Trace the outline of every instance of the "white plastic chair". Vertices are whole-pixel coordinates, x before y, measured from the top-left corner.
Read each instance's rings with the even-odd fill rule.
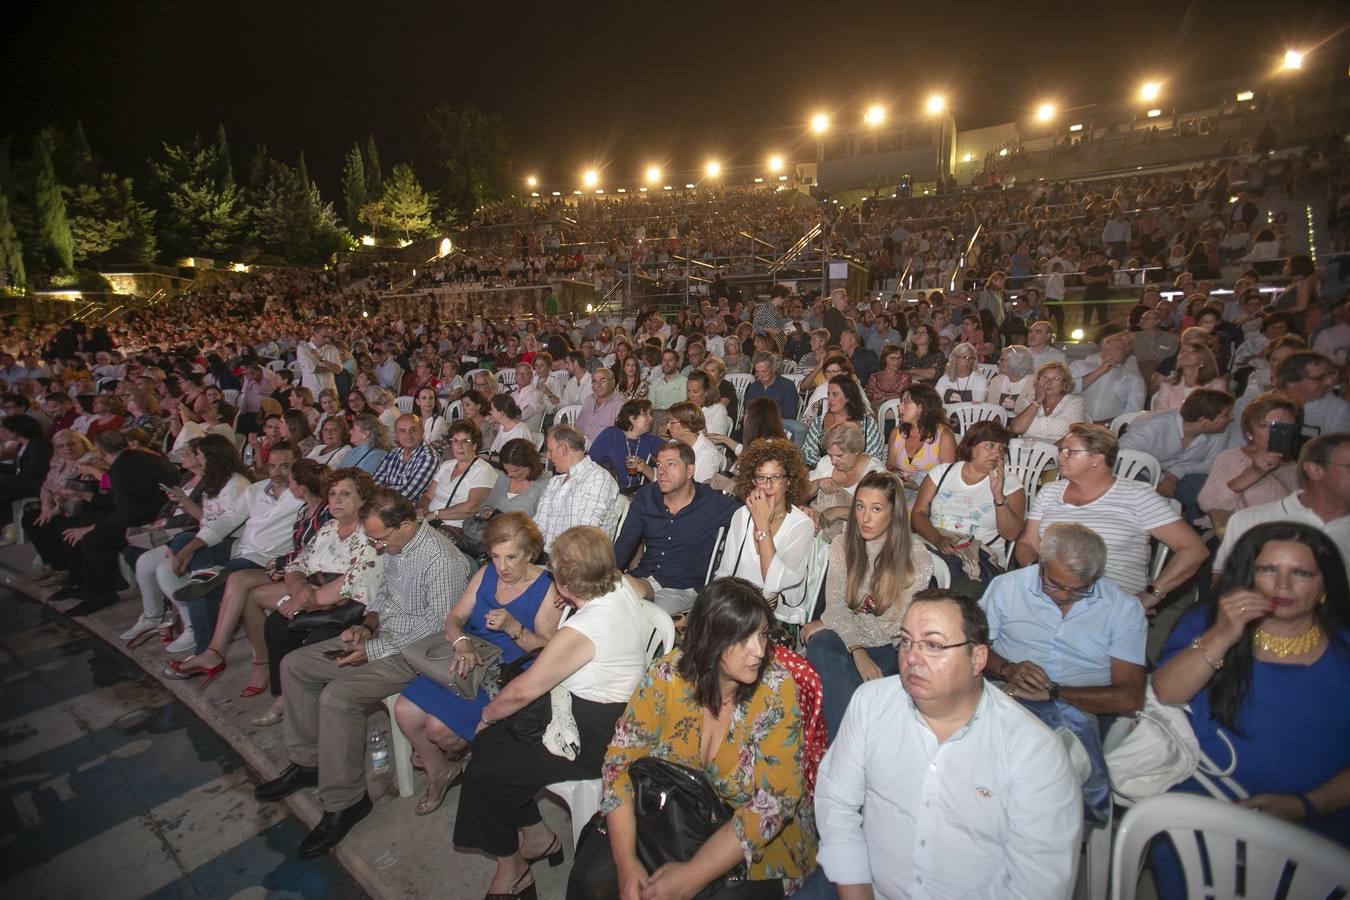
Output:
[[[999,368],[997,364],[991,363],[982,363],[977,366],[979,372],[988,380],[992,380],[995,376],[999,374]]]
[[[899,415],[900,398],[885,401],[879,405],[876,411],[876,416],[879,432],[885,441],[888,435],[887,422],[888,418],[898,425],[900,413]]]
[[[631,502],[630,498],[622,494],[616,496],[614,509],[616,513],[614,523],[613,530],[610,536],[611,540],[615,540],[621,531],[631,508]]]
[[[730,374],[725,376],[727,382],[731,384],[735,392],[737,401],[738,421],[743,418],[744,412],[744,399],[746,391],[754,379],[753,375],[745,373]]]
[[[1166,544],[1151,538],[1153,549],[1149,567],[1149,576],[1150,582],[1156,581],[1163,569],[1172,549]],[[1182,509],[1180,502],[1174,499],[1168,498],[1168,503],[1179,516]]]
[[[501,386],[506,387],[513,387],[516,383],[516,373],[514,368],[503,369],[495,373],[496,379]]]
[[[237,406],[240,391],[236,389],[223,389],[222,392],[223,399],[231,406]]]
[[[822,417],[825,413],[827,407],[828,397],[823,396],[810,403],[809,403],[803,411],[799,412],[799,416],[813,421]],[[800,422],[804,419],[799,417]]]
[[[957,433],[962,435],[976,422],[984,420],[996,420],[1001,424],[1006,424],[1007,412],[1001,405],[989,403],[963,403],[952,403],[945,407],[948,414],[955,421]]]
[[[951,585],[951,573],[946,561],[934,550],[930,546],[928,549],[932,562],[933,572],[933,580],[936,586],[941,589],[950,589]]]
[[[443,408],[443,414],[448,421],[454,421],[464,417],[463,404],[463,400],[456,400],[451,402],[446,403]]]
[[[1114,470],[1117,475],[1128,480],[1146,481],[1156,490],[1161,478],[1161,466],[1157,458],[1147,452],[1134,450],[1120,449],[1117,454]]]
[[[719,558],[724,549],[724,545],[726,537],[727,527],[723,526],[718,528],[705,576],[705,586],[711,582]]]
[[[1109,427],[1113,434],[1119,437],[1124,429],[1133,421],[1141,416],[1146,415],[1148,411],[1142,410],[1127,412],[1117,416],[1111,420]]]
[[[1304,828],[1263,813],[1207,797],[1181,793],[1166,793],[1145,799],[1125,813],[1115,839],[1112,857],[1111,900],[1134,900],[1146,850],[1156,836],[1167,833],[1175,848],[1187,882],[1187,896],[1223,898],[1321,898],[1343,895],[1350,887],[1350,851]]]
[[[273,372],[277,372],[287,367],[285,360],[279,359],[269,361],[268,366]]]
[[[807,373],[803,372],[795,371],[791,373],[785,373],[783,376],[793,382],[795,388],[800,394],[801,384]]]
[[[390,752],[393,758],[397,787],[400,798],[408,798],[414,795],[413,771],[411,763],[411,745],[398,726],[395,716],[395,705],[401,693],[388,695],[383,701],[388,711],[389,719],[389,729],[391,741]]]
[[[554,416],[554,424],[574,424],[581,410],[581,405],[572,404],[570,405],[562,406],[557,409]]]
[[[818,533],[808,546],[802,598],[797,606],[790,606],[781,601],[774,610],[775,620],[788,625],[805,625],[813,613],[826,573],[828,563],[829,545]]]
[[[1039,491],[1044,472],[1052,466],[1057,467],[1058,449],[1054,443],[1022,438],[1015,438],[1009,443],[1007,471],[1019,480],[1026,492],[1027,509]]]
[[[401,414],[408,414],[412,412],[414,408],[415,397],[404,395],[395,398],[395,403]]]

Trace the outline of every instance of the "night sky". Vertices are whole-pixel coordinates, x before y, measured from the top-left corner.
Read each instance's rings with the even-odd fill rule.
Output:
[[[650,160],[672,171],[696,167],[713,154],[728,164],[762,159],[771,148],[791,154],[812,111],[824,108],[850,120],[872,101],[916,109],[936,89],[949,96],[960,129],[1009,121],[1049,96],[1066,106],[1121,97],[1148,74],[1203,81],[1265,69],[1286,46],[1308,46],[1345,24],[1345,7],[1336,2],[1155,2],[891,2],[599,4],[396,0],[320,3],[67,0],[8,4],[0,69],[0,129],[22,144],[42,123],[82,121],[96,153],[122,173],[138,176],[160,140],[183,141],[226,125],[238,170],[255,142],[264,141],[275,156],[292,160],[301,149],[325,193],[335,200],[342,156],[352,143],[374,132],[385,168],[411,156],[424,114],[442,99],[501,114],[513,129],[522,174],[535,171],[549,187],[574,179],[584,165],[602,163],[610,180],[636,179]]]

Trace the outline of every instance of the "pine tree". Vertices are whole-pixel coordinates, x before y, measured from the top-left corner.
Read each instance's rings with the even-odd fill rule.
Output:
[[[366,177],[366,195],[369,200],[378,200],[383,196],[384,190],[382,171],[373,133],[368,136],[364,166]]]
[[[221,169],[221,184],[226,185],[234,185],[234,178],[226,133],[224,125],[219,123],[216,145]]]
[[[8,200],[4,193],[0,193],[0,271],[7,273],[10,285],[21,286],[26,285],[26,273],[22,253],[22,246],[10,218]]]
[[[166,253],[177,256],[204,253],[224,253],[237,249],[248,212],[243,194],[234,183],[227,166],[222,163],[220,146],[215,143],[203,146],[198,138],[187,146],[163,144],[163,159],[150,159],[150,192],[158,212],[161,238]]]
[[[347,154],[342,175],[342,185],[344,205],[348,227],[354,232],[360,227],[360,212],[367,202],[367,188],[364,164],[359,144],[354,144]]]
[[[43,132],[34,142],[34,158],[35,180],[34,197],[42,249],[48,257],[51,269],[61,272],[73,271],[73,247],[65,200],[62,187],[57,179],[52,158],[51,136]]]
[[[404,163],[394,166],[381,203],[384,225],[407,241],[424,232],[431,226],[431,214],[432,198],[423,188],[410,167]]]

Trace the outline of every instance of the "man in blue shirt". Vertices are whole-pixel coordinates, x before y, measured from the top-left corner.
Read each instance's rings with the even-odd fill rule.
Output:
[[[1100,715],[1131,715],[1143,707],[1147,619],[1139,600],[1103,577],[1107,547],[1099,536],[1085,526],[1074,523],[1059,523],[1049,526],[1042,537],[1040,564],[995,577],[980,601],[989,621],[991,646],[985,672],[1005,683],[1005,692],[1018,699],[1039,700],[1059,699],[1088,713]]]
[[[753,356],[752,367],[754,379],[745,390],[744,401],[746,405],[758,397],[767,396],[778,404],[785,426],[798,446],[805,437],[806,428],[797,421],[800,400],[795,383],[778,373],[778,357],[770,351],[760,351]]]
[[[632,506],[615,543],[615,557],[621,567],[640,580],[648,597],[672,614],[689,609],[698,590],[703,587],[720,528],[726,527],[742,501],[694,481],[695,457],[690,446],[671,441],[657,453],[654,482],[639,489],[633,496]],[[645,545],[636,564],[629,566],[640,544]]]

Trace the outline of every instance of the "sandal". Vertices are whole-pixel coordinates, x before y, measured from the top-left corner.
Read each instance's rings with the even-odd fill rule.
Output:
[[[441,807],[449,791],[460,779],[467,767],[467,756],[459,760],[453,760],[448,763],[445,771],[437,782],[429,783],[427,793],[416,805],[415,814],[419,816],[429,815]]]
[[[278,706],[272,706],[262,714],[252,719],[251,724],[257,727],[268,727],[273,726],[281,722],[284,718],[284,707]]]
[[[245,686],[241,691],[239,695],[240,699],[247,699],[260,695],[268,688],[270,680],[270,676],[267,670],[268,664],[266,661],[262,662],[255,661],[251,663],[251,668],[263,667],[264,671],[264,677],[261,685],[257,685],[250,683]]]

